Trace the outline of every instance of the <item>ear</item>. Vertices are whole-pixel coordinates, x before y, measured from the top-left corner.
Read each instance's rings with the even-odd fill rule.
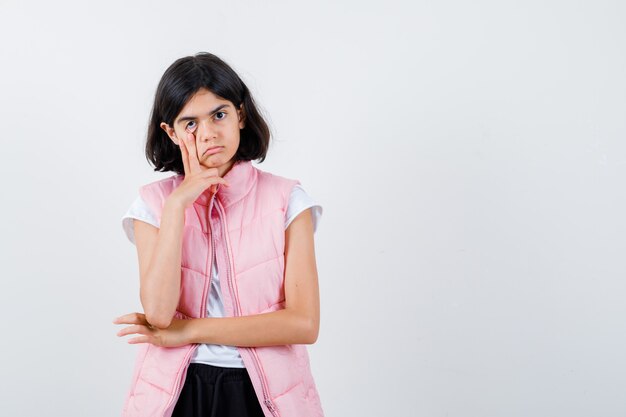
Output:
[[[237,111],[239,123],[239,128],[242,129],[245,127],[245,110],[243,106],[243,103],[241,103],[238,110]]]
[[[167,124],[163,121],[160,125],[160,126],[167,134],[174,143],[178,146],[179,146],[179,141],[173,128],[172,128]]]

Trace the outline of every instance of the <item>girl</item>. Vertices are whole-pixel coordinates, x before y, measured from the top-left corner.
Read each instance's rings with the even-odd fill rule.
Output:
[[[257,109],[248,88],[230,66],[212,53],[200,53],[177,60],[166,70],[157,88],[146,142],[146,156],[158,172],[171,171],[176,175],[139,187],[139,194],[122,220],[124,231],[137,248],[140,274],[140,298],[144,313],[129,313],[116,318],[113,323],[130,325],[118,331],[118,336],[138,334],[127,342],[139,344],[131,385],[124,404],[122,416],[224,416],[289,417],[324,416],[305,345],[316,342],[319,326],[319,296],[313,236],[323,209],[309,197],[297,180],[274,175],[252,166],[251,160],[265,160],[270,138],[269,128]]]

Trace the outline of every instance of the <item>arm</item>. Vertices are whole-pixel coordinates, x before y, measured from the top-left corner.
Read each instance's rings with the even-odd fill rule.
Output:
[[[285,308],[277,311],[247,316],[191,319],[189,325],[190,343],[198,343],[219,344],[235,346],[263,346],[293,344],[313,344],[317,339],[319,328],[319,288],[314,249],[313,226],[310,208],[300,213],[290,224],[286,231],[285,250]]]
[[[184,208],[180,205],[167,199],[163,208],[160,229],[139,220],[133,220],[140,273],[140,298],[148,323],[154,327],[161,328],[167,328],[170,324],[179,301],[180,293],[182,240],[184,221]]]

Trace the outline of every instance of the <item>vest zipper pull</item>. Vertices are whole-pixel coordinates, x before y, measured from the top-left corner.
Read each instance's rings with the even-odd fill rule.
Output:
[[[264,400],[264,401],[267,407],[270,411],[274,411],[273,405],[272,404],[270,400],[268,399]]]

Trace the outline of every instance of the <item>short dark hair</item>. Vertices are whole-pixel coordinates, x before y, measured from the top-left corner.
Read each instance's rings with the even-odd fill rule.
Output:
[[[154,171],[164,172],[173,171],[181,175],[185,174],[180,150],[160,126],[162,121],[171,126],[182,109],[195,93],[204,88],[221,98],[230,101],[237,109],[243,103],[244,128],[240,130],[240,143],[234,158],[234,162],[253,160],[264,161],[269,147],[270,133],[268,125],[258,110],[248,88],[233,69],[216,55],[206,52],[201,52],[194,55],[177,59],[164,73],[157,87],[149,123],[145,151],[146,158],[155,166]]]

